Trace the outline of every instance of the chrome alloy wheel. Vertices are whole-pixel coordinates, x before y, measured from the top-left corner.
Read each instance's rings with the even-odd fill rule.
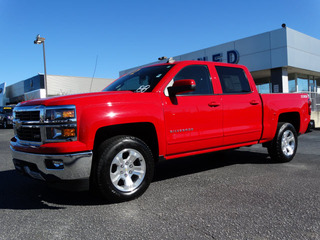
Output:
[[[281,141],[281,147],[282,151],[285,156],[289,157],[294,154],[295,149],[296,145],[295,137],[292,131],[291,130],[287,130],[283,133]]]
[[[114,158],[111,164],[110,169],[110,175],[111,181],[114,187],[121,191],[126,192],[130,192],[138,188],[142,182],[146,174],[146,162],[144,158],[140,152],[134,149],[127,148],[119,152]]]

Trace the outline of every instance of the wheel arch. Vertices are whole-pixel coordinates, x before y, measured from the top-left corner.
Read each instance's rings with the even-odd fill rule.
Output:
[[[293,125],[297,133],[301,132],[300,131],[300,116],[299,112],[285,112],[287,113],[282,113],[280,114],[278,119],[278,123],[281,122],[285,122],[289,123]]]
[[[136,137],[140,139],[146,143],[149,147],[152,152],[155,161],[157,162],[159,157],[159,149],[157,132],[155,127],[152,123],[148,122],[141,122],[137,123],[133,123],[114,125],[110,126],[102,127],[98,129],[95,135],[94,146],[93,148],[94,156],[98,148],[103,141],[109,138],[119,135],[127,135]]]

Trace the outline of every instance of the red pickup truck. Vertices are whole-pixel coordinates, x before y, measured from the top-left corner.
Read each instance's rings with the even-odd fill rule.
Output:
[[[306,132],[310,121],[311,103],[307,94],[258,94],[252,75],[245,66],[203,61],[182,61],[171,63],[164,63],[141,68],[121,77],[108,86],[101,92],[57,97],[27,101],[19,104],[14,110],[14,126],[15,136],[11,140],[11,147],[14,164],[17,170],[34,178],[50,182],[64,182],[73,181],[85,183],[100,193],[103,198],[115,201],[129,200],[140,196],[147,188],[152,180],[155,164],[159,161],[262,143],[268,150],[272,161],[283,162],[290,161],[295,155],[298,144],[298,135]]]

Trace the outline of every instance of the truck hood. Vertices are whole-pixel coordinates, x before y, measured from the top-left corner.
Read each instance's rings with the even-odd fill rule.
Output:
[[[47,106],[70,105],[79,105],[88,104],[86,105],[102,102],[111,101],[109,100],[116,101],[126,101],[127,98],[132,99],[132,96],[138,94],[140,95],[140,93],[135,93],[128,91],[123,91],[119,92],[100,92],[80,94],[71,95],[54,97],[42,99],[38,99],[26,101],[16,105],[20,107],[27,106],[42,105]]]

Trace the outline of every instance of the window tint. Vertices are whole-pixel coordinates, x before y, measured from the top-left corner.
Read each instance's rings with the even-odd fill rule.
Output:
[[[242,93],[251,92],[250,86],[247,78],[243,70],[244,69],[231,67],[216,66],[216,68],[220,81],[222,87],[223,93]]]
[[[191,65],[193,66],[188,66],[184,68],[174,77],[174,81],[178,80],[187,79],[192,79],[196,82],[196,87],[195,91],[183,94],[181,95],[195,95],[199,94],[203,95],[212,94],[213,92],[210,75],[208,68],[204,65]]]

